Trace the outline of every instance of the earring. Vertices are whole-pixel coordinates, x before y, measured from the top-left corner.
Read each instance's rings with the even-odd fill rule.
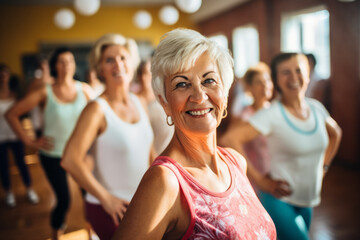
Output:
[[[166,119],[166,123],[170,126],[174,125],[174,121],[173,123],[171,116],[167,116]],[[170,124],[169,119],[170,117],[171,122]]]
[[[226,118],[228,114],[227,108],[225,108],[223,114],[222,118]]]

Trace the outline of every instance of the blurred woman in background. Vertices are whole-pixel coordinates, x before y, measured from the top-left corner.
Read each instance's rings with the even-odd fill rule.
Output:
[[[162,107],[155,97],[151,84],[152,77],[151,70],[151,61],[150,59],[142,61],[138,67],[136,79],[137,79],[136,83],[139,89],[136,93],[139,98],[147,105],[147,109],[154,134],[154,147],[157,154],[161,154],[166,147],[169,143],[173,135],[174,131],[174,127],[166,124],[166,115]]]
[[[55,79],[51,76],[49,64],[47,59],[42,59],[39,61],[39,65],[38,67],[35,71],[34,73],[34,77],[30,83],[27,89],[27,92],[29,92],[42,88],[48,84],[53,84]],[[40,105],[38,105],[30,111],[30,115],[32,123],[33,128],[35,132],[37,138],[38,138],[42,135],[43,125],[43,112]]]
[[[129,204],[143,175],[155,156],[152,151],[153,134],[146,110],[146,106],[142,104],[138,97],[130,92],[130,84],[140,61],[136,42],[119,34],[106,34],[96,42],[91,52],[90,59],[91,68],[96,70],[98,76],[105,84],[105,90],[97,99],[89,103],[84,110],[68,143],[63,158],[62,165],[87,192],[85,199],[86,217],[101,240],[110,239],[126,211]],[[88,168],[84,159],[89,149],[93,156],[94,162],[93,172]]]
[[[273,94],[273,85],[270,74],[270,68],[264,63],[260,63],[255,66],[248,69],[244,75],[243,79],[244,88],[251,96],[253,100],[252,104],[243,108],[240,114],[239,112],[239,117],[235,116],[232,119],[227,131],[232,132],[232,125],[244,124],[252,116],[258,111],[264,108],[270,108],[270,100]],[[248,161],[248,171],[252,171],[253,166],[263,175],[269,171],[270,157],[268,151],[267,142],[265,136],[260,135],[251,141],[238,146],[244,148],[237,148],[235,149],[244,155]]]
[[[279,97],[273,101],[270,107],[259,111],[249,119],[248,123],[235,126],[221,138],[222,145],[236,148],[260,135],[267,136],[270,159],[270,169],[269,174],[262,174],[255,169],[248,172],[260,190],[259,197],[262,203],[274,221],[279,240],[296,239],[307,240],[311,221],[313,208],[319,204],[322,185],[322,181],[338,149],[341,138],[341,129],[335,121],[329,114],[321,103],[316,100],[304,97],[309,81],[309,64],[305,55],[298,53],[281,53],[274,57],[271,63],[272,80]]]
[[[47,177],[56,197],[56,202],[51,214],[52,239],[58,239],[63,233],[66,226],[65,221],[66,215],[68,211],[70,202],[70,196],[66,172],[60,165],[60,163],[66,143],[70,136],[75,126],[78,117],[88,101],[92,97],[93,93],[91,88],[87,84],[74,80],[76,66],[73,54],[68,48],[57,48],[50,60],[50,71],[55,80],[54,84],[47,84],[28,93],[23,99],[18,102],[7,112],[6,116],[7,120],[19,138],[29,147],[40,150],[40,160]],[[20,120],[20,116],[28,112],[39,105],[43,111],[44,121],[43,135],[39,138],[31,139],[22,126]]]
[[[20,79],[15,76],[10,77],[10,70],[5,64],[0,64],[0,173],[2,186],[6,193],[6,197],[5,202],[8,207],[16,207],[16,200],[14,194],[11,189],[11,179],[9,165],[9,158],[8,149],[11,149],[16,164],[19,170],[21,177],[26,188],[26,194],[29,201],[33,204],[39,203],[39,198],[31,186],[31,179],[28,168],[25,162],[25,151],[23,143],[19,140],[5,119],[4,115],[7,111],[21,96],[19,88],[20,88]]]
[[[97,76],[96,71],[93,69],[91,69],[86,72],[86,82],[91,86],[94,91],[94,93],[95,97],[96,97],[100,96],[103,92],[105,88],[104,83],[100,81],[100,80]]]

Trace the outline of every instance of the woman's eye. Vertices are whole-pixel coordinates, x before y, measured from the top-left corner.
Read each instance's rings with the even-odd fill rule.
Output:
[[[290,74],[290,71],[282,71],[281,74],[286,76]]]
[[[114,61],[114,59],[112,58],[107,58],[106,61],[106,63],[113,63]]]
[[[214,79],[210,78],[204,80],[204,84],[212,84],[216,82]]]
[[[177,83],[175,87],[178,88],[184,88],[188,85],[187,84],[186,82],[181,82]]]

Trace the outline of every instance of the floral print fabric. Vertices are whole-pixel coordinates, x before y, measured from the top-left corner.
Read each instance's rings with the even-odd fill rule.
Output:
[[[218,193],[206,189],[179,164],[170,157],[160,156],[154,161],[153,165],[160,165],[165,166],[172,170],[177,177],[183,193],[187,201],[191,214],[191,223],[183,239],[192,239],[196,240],[205,239],[228,239],[235,240],[239,239],[272,240],[276,240],[276,231],[273,221],[259,201],[246,176],[246,163],[235,160],[229,152],[222,148],[218,148],[231,174],[231,183],[229,188],[224,192]]]

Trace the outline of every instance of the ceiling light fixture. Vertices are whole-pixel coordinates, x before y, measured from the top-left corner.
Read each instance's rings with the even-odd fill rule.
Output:
[[[179,18],[179,14],[178,10],[174,7],[170,5],[165,5],[167,6],[162,7],[159,12],[159,17],[162,23],[163,23],[166,25],[171,25],[175,24],[178,20]]]
[[[78,13],[87,16],[89,16],[94,14],[99,10],[100,6],[100,0],[75,0],[74,3],[74,7]]]
[[[178,8],[182,11],[186,13],[194,13],[199,10],[200,6],[201,8],[202,0],[175,0],[175,3]]]
[[[75,17],[74,12],[67,8],[62,8],[55,13],[54,18],[54,23],[58,28],[66,30],[67,29],[69,29],[74,25],[75,21]]]
[[[145,29],[149,28],[152,22],[152,19],[151,14],[144,10],[140,10],[136,12],[133,18],[133,22],[135,26],[141,29]]]

